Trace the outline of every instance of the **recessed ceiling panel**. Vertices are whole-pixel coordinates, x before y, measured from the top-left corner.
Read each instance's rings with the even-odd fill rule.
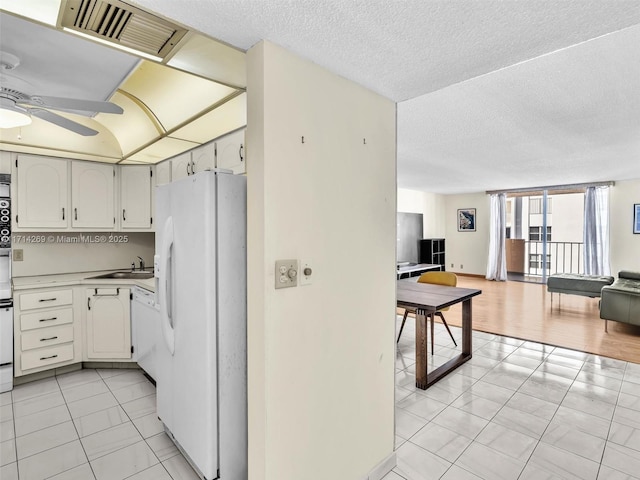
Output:
[[[157,163],[161,161],[197,147],[199,144],[178,139],[166,137],[156,142],[152,145],[137,153],[128,159],[133,160],[143,163]]]
[[[167,131],[188,120],[207,108],[216,103],[235,91],[234,89],[178,70],[147,61],[143,61],[133,74],[123,83],[120,89],[137,98],[142,102],[153,112],[165,131]]]
[[[144,106],[122,93],[116,92],[112,97],[111,101],[122,107],[124,111],[123,115],[99,114],[94,118],[111,131],[120,143],[122,151],[125,156],[142,146],[160,137],[163,133],[153,118],[153,113],[148,111]]]
[[[205,143],[222,135],[246,125],[247,121],[246,102],[247,93],[244,93],[220,106],[184,127],[172,133],[172,137],[179,138],[199,143]]]
[[[193,34],[187,40],[167,63],[169,66],[192,73],[229,85],[241,87],[246,87],[246,54],[239,50],[216,41],[203,35]],[[203,62],[204,57],[207,61]]]
[[[8,129],[0,129],[0,142],[11,147],[4,147],[10,151],[26,151],[22,148],[39,148],[66,153],[56,155],[77,158],[76,154],[95,156],[94,160],[103,161],[118,161],[122,155],[119,142],[105,126],[93,119],[68,113],[58,112],[58,114],[100,132],[94,136],[82,136],[33,116],[32,124],[24,127]]]

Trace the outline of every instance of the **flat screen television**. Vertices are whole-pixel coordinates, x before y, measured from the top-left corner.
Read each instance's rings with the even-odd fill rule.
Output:
[[[398,266],[418,263],[418,243],[423,237],[423,214],[399,212],[397,214],[397,262]]]

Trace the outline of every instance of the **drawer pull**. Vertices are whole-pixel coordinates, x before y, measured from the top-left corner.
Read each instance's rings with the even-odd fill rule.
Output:
[[[59,356],[57,354],[53,354],[55,355],[44,357],[40,357],[40,360],[45,360],[55,358]]]
[[[48,341],[58,339],[58,336],[52,336],[54,337],[44,338],[40,339],[41,342],[46,341]]]
[[[42,302],[54,301],[58,299],[55,297],[52,298],[40,299],[37,301]]]
[[[53,321],[58,319],[57,318],[57,317],[50,317],[52,318],[48,318],[40,319],[39,322]]]

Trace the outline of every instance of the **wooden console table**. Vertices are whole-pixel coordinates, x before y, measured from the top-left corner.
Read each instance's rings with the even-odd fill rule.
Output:
[[[482,293],[481,290],[420,283],[408,279],[397,281],[397,307],[416,309],[416,388],[425,389],[439,380],[472,357],[472,298]],[[439,367],[430,373],[427,373],[428,357],[427,344],[427,318],[438,310],[462,302],[462,353]]]

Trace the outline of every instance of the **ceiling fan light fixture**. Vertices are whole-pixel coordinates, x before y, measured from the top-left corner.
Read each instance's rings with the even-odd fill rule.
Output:
[[[0,98],[0,128],[14,128],[28,125],[32,123],[32,119],[26,110],[16,105],[13,100],[6,98]]]

